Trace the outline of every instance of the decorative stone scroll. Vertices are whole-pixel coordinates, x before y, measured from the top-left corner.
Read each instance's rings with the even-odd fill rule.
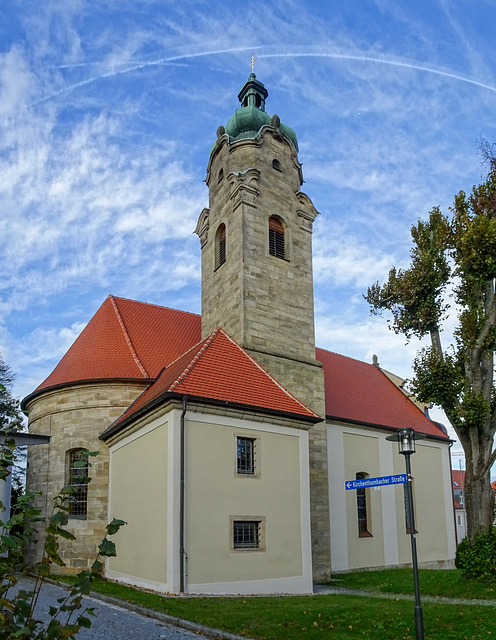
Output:
[[[195,233],[199,236],[202,250],[208,239],[209,221],[210,208],[204,208],[200,215],[195,229]]]
[[[319,213],[315,208],[311,200],[307,195],[300,191],[296,192],[296,196],[299,202],[300,208],[297,209],[297,214],[300,220],[300,228],[310,233],[312,233],[313,222]]]
[[[228,176],[231,186],[231,192],[230,197],[233,207],[234,212],[240,204],[246,204],[255,207],[256,200],[260,192],[254,185],[258,180],[261,171],[251,168],[241,172],[231,172]]]

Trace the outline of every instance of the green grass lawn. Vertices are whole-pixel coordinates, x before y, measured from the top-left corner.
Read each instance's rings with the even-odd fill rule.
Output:
[[[167,597],[102,580],[95,582],[95,591],[170,615],[259,640],[343,639],[398,640],[415,639],[414,614],[413,602],[402,600],[374,598],[344,595],[265,597]],[[426,639],[474,640],[496,638],[496,610],[490,606],[465,606],[425,602],[423,606]],[[457,570],[449,571],[422,571],[420,577],[421,592],[425,595],[487,599],[495,598],[492,584],[479,581],[465,581]],[[411,570],[392,570],[351,574],[335,576],[331,584],[358,589],[369,589],[374,592],[413,593]]]
[[[442,596],[453,598],[486,599],[496,600],[496,583],[479,579],[465,579],[459,570],[419,570],[419,578],[421,595]],[[329,584],[333,586],[378,592],[384,592],[400,594],[413,594],[413,575],[411,569],[390,569],[392,570],[358,572],[347,574],[341,574],[335,575]]]

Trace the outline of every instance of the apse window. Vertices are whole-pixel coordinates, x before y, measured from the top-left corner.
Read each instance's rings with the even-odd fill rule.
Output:
[[[79,518],[84,519],[87,515],[88,491],[88,484],[89,480],[88,473],[89,468],[88,461],[88,449],[79,448],[71,450],[67,454],[67,466],[66,483],[67,487],[71,489],[71,499],[69,503],[69,516],[73,518]]]
[[[254,476],[256,471],[256,444],[257,440],[255,438],[243,437],[236,437],[236,474]]]
[[[225,224],[220,224],[217,230],[215,245],[215,267],[216,269],[223,265],[226,261],[226,228]]]
[[[356,489],[357,509],[358,531],[359,537],[372,537],[368,515],[368,490],[364,487],[360,487]],[[361,472],[356,473],[356,480],[363,480],[369,477],[367,473]]]
[[[265,551],[265,522],[264,518],[251,518],[237,519],[232,518],[232,540],[231,549],[238,551],[247,551],[252,550]]]
[[[269,220],[269,251],[270,255],[283,259],[286,259],[285,232],[284,227],[280,219],[275,216],[271,216]]]

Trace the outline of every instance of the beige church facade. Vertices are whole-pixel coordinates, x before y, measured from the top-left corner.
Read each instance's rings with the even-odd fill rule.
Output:
[[[54,496],[66,483],[75,486],[70,523],[79,541],[61,544],[67,572],[91,565],[107,521],[115,516],[129,523],[117,534],[118,555],[107,563],[106,574],[111,578],[169,593],[310,593],[314,581],[325,581],[333,571],[409,564],[410,556],[402,486],[346,491],[344,481],[403,473],[403,459],[386,437],[407,426],[424,435],[413,458],[418,559],[426,566],[451,566],[456,548],[448,437],[440,425],[429,419],[380,368],[315,347],[311,230],[318,212],[301,189],[303,180],[295,132],[265,111],[266,89],[252,73],[238,96],[241,104],[225,127],[219,127],[206,169],[210,206],[201,212],[196,229],[202,252],[202,316],[109,295],[49,377],[23,401],[31,432],[51,435],[50,443],[31,448],[28,461],[28,487],[42,491],[38,505],[47,512]],[[86,485],[77,462],[85,451],[99,451],[87,472],[92,481]]]

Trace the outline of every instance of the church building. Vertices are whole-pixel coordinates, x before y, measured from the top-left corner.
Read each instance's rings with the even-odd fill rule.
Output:
[[[345,481],[404,474],[404,461],[387,437],[406,427],[426,436],[418,442],[413,464],[418,555],[421,566],[451,567],[455,552],[455,530],[448,435],[404,393],[396,379],[381,368],[315,347],[312,260],[312,227],[318,212],[301,188],[303,180],[295,132],[265,110],[267,89],[252,73],[238,95],[241,106],[218,132],[206,166],[210,205],[200,213],[196,229],[202,252],[202,316],[109,295],[48,378],[23,401],[31,432],[51,436],[50,442],[28,451],[27,487],[42,492],[38,505],[49,514],[56,494],[65,485],[75,486],[69,525],[78,540],[60,542],[67,573],[91,566],[108,522],[115,516],[129,523],[116,535],[117,557],[108,561],[104,573],[110,578],[168,593],[216,594],[312,593],[312,583],[326,581],[332,572],[405,565],[412,561],[403,485],[346,490]],[[79,462],[87,451],[99,453],[85,469]],[[33,562],[39,558],[41,543],[31,550]]]

